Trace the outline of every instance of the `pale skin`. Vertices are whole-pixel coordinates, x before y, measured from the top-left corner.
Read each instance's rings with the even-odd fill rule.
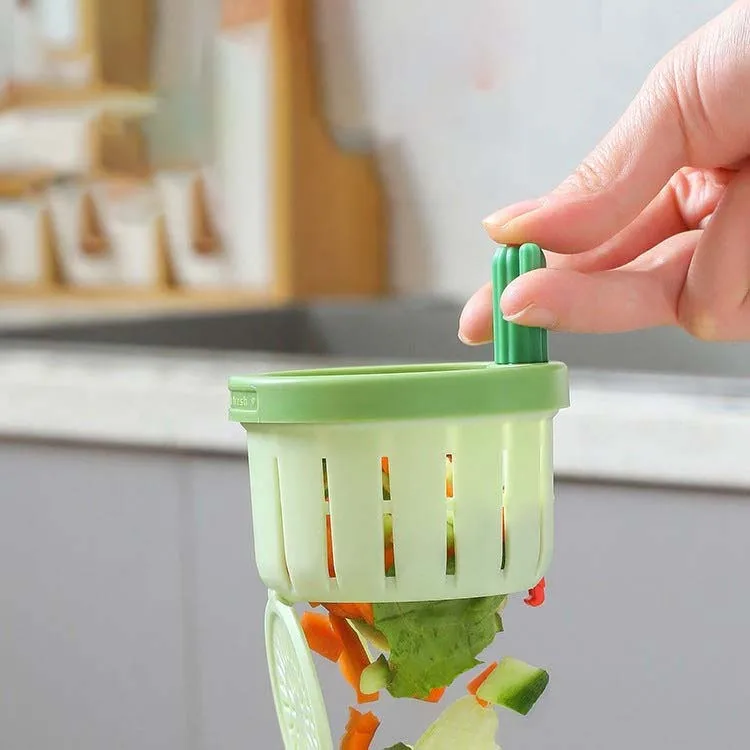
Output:
[[[655,68],[621,119],[571,176],[550,194],[499,210],[483,222],[493,241],[508,244],[534,242],[547,249],[548,268],[527,273],[508,287],[500,300],[505,318],[520,324],[581,333],[610,333],[660,326],[680,326],[701,340],[750,340],[750,0],[740,0],[671,51]],[[467,343],[484,343],[492,338],[491,289],[486,285],[467,302],[460,320],[459,337]]]

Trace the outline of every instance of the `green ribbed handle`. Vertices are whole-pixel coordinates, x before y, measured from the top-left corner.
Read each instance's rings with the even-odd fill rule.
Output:
[[[493,291],[494,358],[496,364],[516,364],[548,362],[548,335],[546,330],[516,325],[505,320],[500,309],[500,297],[507,286],[521,274],[546,266],[544,253],[537,244],[527,243],[520,246],[499,246],[494,256],[492,273]]]

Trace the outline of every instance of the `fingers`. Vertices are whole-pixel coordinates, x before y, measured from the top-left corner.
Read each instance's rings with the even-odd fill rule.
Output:
[[[605,271],[629,264],[642,254],[670,237],[687,231],[704,228],[719,202],[725,188],[736,173],[726,170],[702,170],[684,169],[677,172],[669,183],[635,221],[613,238],[591,251],[575,255],[548,254],[548,267],[552,269],[590,273]],[[486,285],[471,298],[464,309],[459,324],[459,337],[467,343],[484,343],[492,338],[491,314],[492,298],[491,286]]]
[[[548,266],[585,272],[608,270],[627,264],[646,251],[673,235],[703,227],[718,204],[726,186],[736,173],[729,170],[700,170],[685,168],[677,172],[659,194],[630,225],[615,236],[593,250],[573,255],[548,254]]]
[[[750,166],[738,173],[726,189],[724,195],[702,235],[689,269],[678,307],[679,322],[696,337],[707,340],[744,340],[750,338]]]
[[[730,180],[716,208],[712,208],[713,200],[701,200],[701,210],[688,214],[689,221],[704,229],[686,232],[671,237],[620,268],[586,273],[570,268],[548,268],[525,274],[507,288],[501,300],[504,317],[519,324],[580,333],[611,333],[665,325],[681,325],[697,337],[706,340],[750,340],[750,166],[746,166]],[[485,287],[470,300],[461,319],[461,336],[474,343],[491,339],[491,288]]]
[[[575,333],[614,333],[659,326],[675,325],[677,318],[677,305],[682,287],[700,232],[687,232],[668,239],[623,268],[586,274],[568,270],[545,269],[524,275],[508,287],[501,300],[504,317],[516,323]]]
[[[674,173],[683,166],[706,167],[724,166],[742,158],[747,150],[746,123],[750,117],[750,100],[744,93],[750,84],[750,72],[745,51],[750,34],[750,4],[738,3],[672,52],[657,66],[621,119],[599,145],[558,189],[534,203],[521,207],[513,206],[488,218],[485,223],[491,237],[498,242],[511,244],[532,241],[561,253],[581,252],[596,247],[628,226],[651,201]]]
[[[493,292],[492,284],[488,283],[479,289],[468,301],[464,307],[460,317],[458,335],[460,340],[468,345],[482,344],[492,340],[492,296]]]
[[[525,274],[508,286],[501,299],[504,317],[518,324],[579,333],[611,333],[676,324],[678,303],[692,255],[701,235],[700,230],[677,235],[656,246],[623,268],[588,274],[566,269],[542,269]],[[468,343],[482,343],[492,338],[491,287],[485,286],[467,304],[460,322],[460,337]]]

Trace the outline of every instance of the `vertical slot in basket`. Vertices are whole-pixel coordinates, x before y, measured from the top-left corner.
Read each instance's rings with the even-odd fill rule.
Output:
[[[322,493],[325,510],[326,542],[326,559],[328,575],[330,579],[336,579],[336,570],[333,543],[333,536],[330,509],[330,492],[328,478],[327,460],[324,457],[321,461],[322,475]]]
[[[456,567],[457,563],[455,537],[454,484],[453,479],[454,461],[454,457],[452,453],[445,453],[445,492],[446,514],[446,576],[454,576],[456,573]]]
[[[383,508],[384,559],[383,561],[385,577],[389,579],[396,579],[396,564],[394,540],[393,515],[391,508],[391,498],[389,468],[389,458],[383,455],[380,459],[381,485]]]

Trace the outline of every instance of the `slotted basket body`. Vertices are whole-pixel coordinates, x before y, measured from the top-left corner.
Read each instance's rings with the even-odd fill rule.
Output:
[[[553,532],[552,418],[567,399],[567,376],[563,365],[553,363],[509,366],[475,365],[361,369],[283,374],[233,382],[234,413],[247,429],[256,559],[260,575],[269,588],[291,601],[406,601],[472,597],[522,591],[535,585],[545,572],[551,556]],[[264,400],[275,400],[285,409],[292,408],[295,387],[314,405],[308,423],[252,422],[248,403],[261,410]],[[385,528],[392,529],[394,570],[389,573],[384,558]],[[340,388],[342,398],[361,418],[348,420],[335,396]],[[450,544],[454,548],[455,568],[447,564]],[[452,473],[452,489],[446,483],[447,467]],[[393,418],[373,418],[390,410]]]

